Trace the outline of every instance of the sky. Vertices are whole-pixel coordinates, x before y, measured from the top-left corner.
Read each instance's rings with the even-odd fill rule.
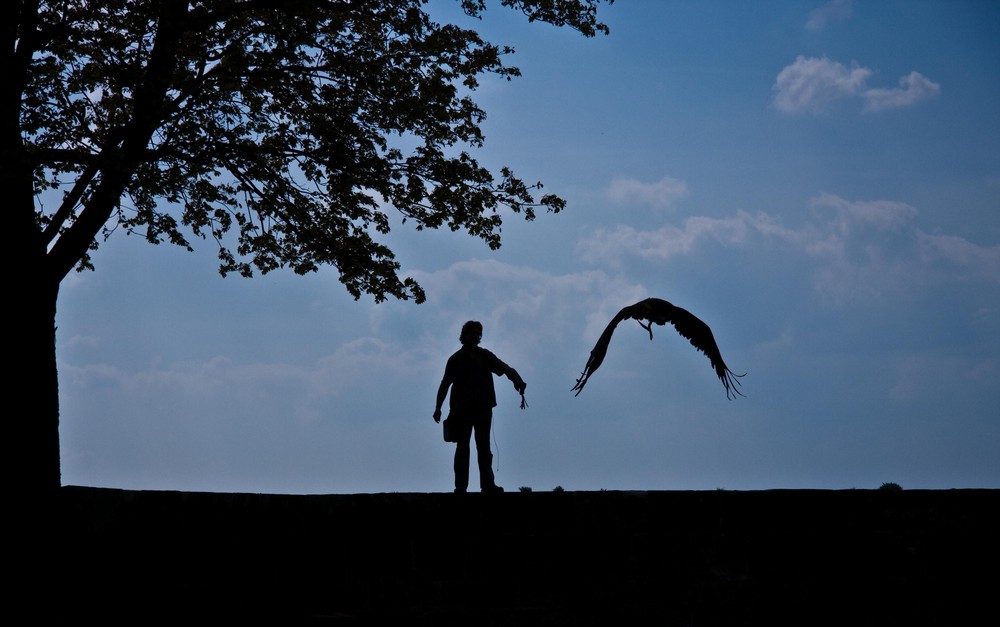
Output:
[[[93,256],[97,272],[74,274],[62,283],[57,318],[62,483],[72,485],[144,490],[317,494],[452,491],[452,450],[432,418],[437,387],[466,319],[484,323],[483,345],[518,371],[527,383],[525,410],[510,382],[498,377],[492,444],[497,482],[508,490],[669,490],[874,489],[889,481],[908,489],[1000,488],[1000,3],[981,1],[619,1],[599,14],[612,32],[590,39],[493,6],[474,26],[486,40],[517,49],[508,61],[524,74],[511,82],[485,78],[473,97],[486,111],[485,146],[474,155],[496,172],[503,165],[568,201],[565,211],[528,221],[506,213],[499,251],[464,233],[414,230],[396,215],[387,243],[428,294],[425,304],[350,297],[331,268],[303,277],[284,270],[251,279],[219,276],[213,244],[199,241],[193,253],[118,233]],[[577,397],[571,390],[602,330],[620,308],[648,297],[662,297],[708,323],[728,365],[742,377],[743,398],[728,399],[708,360],[670,327],[654,327],[653,339],[632,320],[618,326],[604,363]],[[457,19],[455,2],[435,0],[430,8],[440,21]]]

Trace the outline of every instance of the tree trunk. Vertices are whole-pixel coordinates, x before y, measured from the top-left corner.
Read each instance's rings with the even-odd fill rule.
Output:
[[[15,125],[3,124],[5,117],[0,115],[0,187],[3,193],[5,236],[0,249],[1,264],[9,270],[6,285],[4,318],[8,326],[5,427],[7,435],[7,454],[3,456],[6,470],[5,477],[18,497],[24,497],[30,511],[24,513],[28,519],[32,518],[31,504],[56,494],[61,484],[59,441],[59,408],[55,334],[56,302],[63,273],[57,271],[48,254],[47,245],[35,215],[35,202],[32,181],[32,163],[25,150]]]
[[[45,262],[35,265],[37,271],[20,272],[25,288],[15,292],[8,312],[11,316],[14,354],[9,360],[11,389],[8,398],[8,407],[20,406],[18,410],[9,411],[8,427],[12,436],[10,443],[19,458],[8,477],[20,489],[37,496],[56,491],[61,486],[59,427],[59,405],[55,323],[56,307],[59,285],[45,270]]]
[[[57,542],[66,529],[59,527],[62,519],[58,505],[61,485],[59,427],[59,406],[56,355],[55,318],[59,281],[54,279],[42,250],[24,243],[31,239],[25,230],[11,230],[5,254],[35,250],[6,265],[11,271],[6,298],[5,318],[11,326],[8,335],[6,410],[4,414],[6,432],[5,477],[13,497],[5,513],[8,524],[7,571],[12,575],[7,596],[12,614],[38,615],[40,598],[53,600],[64,571]]]

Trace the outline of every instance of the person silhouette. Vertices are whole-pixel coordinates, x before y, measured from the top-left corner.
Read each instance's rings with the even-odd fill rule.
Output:
[[[470,320],[463,325],[460,334],[461,348],[449,357],[436,397],[436,405],[433,416],[435,422],[439,423],[441,419],[441,409],[450,387],[449,414],[449,423],[456,446],[454,458],[455,493],[466,493],[469,481],[470,453],[470,439],[474,431],[481,491],[485,493],[503,493],[503,488],[495,484],[489,438],[492,424],[492,410],[497,404],[493,375],[503,375],[512,381],[516,390],[523,396],[526,384],[514,368],[509,366],[488,350],[479,346],[484,328],[479,321]]]

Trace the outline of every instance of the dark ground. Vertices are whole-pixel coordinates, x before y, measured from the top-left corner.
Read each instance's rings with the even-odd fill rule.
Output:
[[[38,581],[24,582],[41,593],[37,617],[47,623],[189,624],[470,625],[974,625],[994,621],[1000,588],[998,539],[1000,490],[816,490],[649,492],[546,492],[487,495],[422,494],[290,495],[190,493],[63,487],[56,502],[56,551],[40,553]]]

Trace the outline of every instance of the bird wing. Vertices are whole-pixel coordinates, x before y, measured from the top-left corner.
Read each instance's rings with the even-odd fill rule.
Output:
[[[727,398],[732,398],[732,394],[743,396],[738,388],[740,384],[738,379],[746,374],[735,374],[725,363],[709,326],[691,313],[662,299],[648,298],[635,304],[622,308],[607,326],[593,349],[583,372],[572,389],[578,396],[591,375],[596,371],[605,358],[610,341],[615,329],[622,320],[629,318],[637,319],[649,333],[652,340],[652,323],[663,325],[668,322],[698,350],[707,356],[726,390]],[[642,324],[642,320],[647,320],[649,324]]]
[[[616,328],[621,321],[631,317],[630,312],[636,306],[632,305],[621,309],[606,327],[591,352],[583,372],[577,380],[572,390],[579,395],[590,376],[599,368],[605,357],[612,336]]]
[[[672,324],[679,334],[685,338],[699,351],[708,357],[714,370],[726,389],[727,398],[731,398],[733,394],[744,396],[738,389],[740,384],[739,380],[745,373],[736,375],[725,363],[710,327],[700,319],[686,310],[676,306],[670,305],[670,310],[666,312],[668,321]]]

